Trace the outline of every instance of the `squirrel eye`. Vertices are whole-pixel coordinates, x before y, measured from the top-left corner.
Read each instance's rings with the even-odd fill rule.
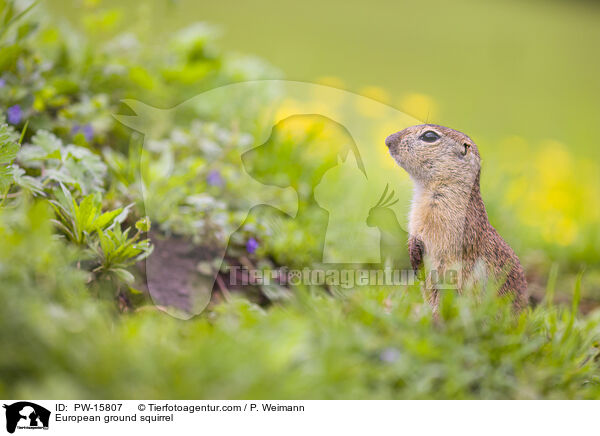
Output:
[[[429,130],[422,134],[419,138],[421,140],[425,142],[432,143],[438,140],[440,137],[436,132]]]
[[[463,155],[461,156],[466,156],[467,152],[468,154],[469,149],[471,146],[470,144],[466,143],[463,144],[464,148],[464,149],[461,154]]]

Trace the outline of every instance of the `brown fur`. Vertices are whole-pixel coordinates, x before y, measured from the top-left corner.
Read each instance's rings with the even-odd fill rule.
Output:
[[[489,278],[502,281],[501,294],[509,292],[515,296],[515,304],[519,309],[526,304],[526,282],[523,269],[517,256],[489,222],[480,191],[481,160],[477,146],[467,135],[446,127],[430,124],[408,127],[388,137],[386,143],[392,156],[409,174],[414,183],[415,189],[409,221],[409,253],[414,270],[425,267],[426,273],[424,292],[426,298],[437,312],[440,291],[431,275],[432,270],[443,276],[449,270],[458,271],[458,290]],[[420,139],[422,134],[430,130],[438,134],[441,138],[432,143]]]

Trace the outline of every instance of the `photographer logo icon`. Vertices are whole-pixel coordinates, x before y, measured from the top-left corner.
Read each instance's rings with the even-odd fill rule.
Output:
[[[6,430],[10,433],[14,433],[16,429],[48,429],[51,412],[43,407],[31,402],[22,401],[7,405],[2,405],[6,410]]]

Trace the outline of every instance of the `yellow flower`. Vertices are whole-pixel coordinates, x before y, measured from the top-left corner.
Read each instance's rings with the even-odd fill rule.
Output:
[[[555,216],[553,219],[546,221],[542,227],[542,235],[547,242],[553,242],[563,246],[568,246],[574,242],[578,233],[578,225],[572,220],[563,216]]]
[[[405,96],[400,102],[401,106],[400,109],[410,115],[424,122],[429,122],[438,116],[438,107],[433,98],[427,95],[418,93],[412,93]]]
[[[342,79],[338,77],[330,76],[324,76],[319,78],[314,82],[321,85],[337,88],[342,89],[344,89],[345,88],[345,84]]]
[[[537,169],[542,179],[546,185],[554,185],[571,178],[571,156],[564,145],[556,141],[549,140],[541,143],[541,150],[535,163]]]
[[[372,99],[383,103],[388,104],[389,100],[389,95],[383,88],[375,86],[369,86],[362,88],[359,92],[359,94]]]
[[[388,104],[389,100],[389,94],[382,88],[374,86],[368,86],[360,90],[358,93],[368,99],[357,99],[357,110],[361,115],[372,118],[378,118],[385,114],[385,108],[369,100],[374,100],[380,103]]]

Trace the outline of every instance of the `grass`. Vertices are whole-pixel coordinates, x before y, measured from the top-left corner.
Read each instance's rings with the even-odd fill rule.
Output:
[[[102,302],[87,292],[84,274],[71,263],[75,253],[60,241],[53,240],[49,208],[38,201],[1,214],[3,240],[10,242],[1,247],[2,281],[12,286],[2,286],[1,338],[6,350],[0,358],[1,379],[0,394],[7,397],[88,398],[526,398],[596,398],[599,392],[598,337],[600,322],[598,315],[580,317],[577,313],[578,282],[575,286],[576,297],[571,309],[555,307],[550,298],[543,304],[515,316],[510,301],[488,294],[458,297],[453,293],[444,294],[439,320],[434,322],[417,289],[359,288],[335,299],[326,293],[297,289],[291,301],[264,309],[238,296],[187,322],[172,318],[149,306],[127,314],[119,314],[110,300]],[[35,262],[27,261],[35,251]]]

